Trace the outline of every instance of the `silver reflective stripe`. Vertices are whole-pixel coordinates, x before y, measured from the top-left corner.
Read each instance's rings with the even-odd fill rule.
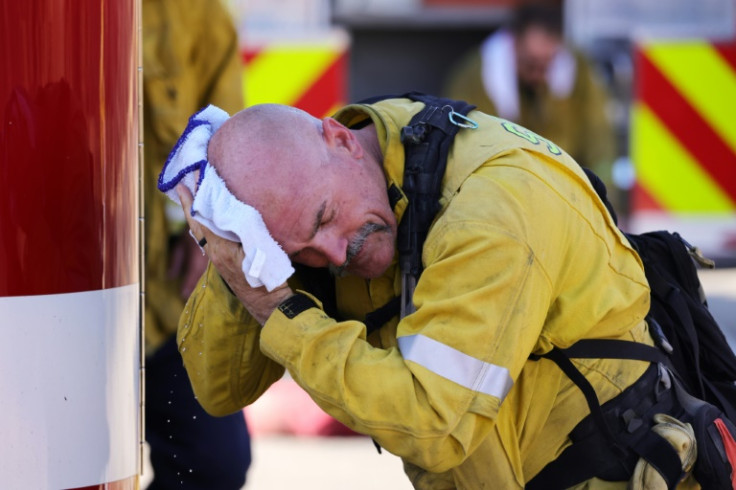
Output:
[[[398,344],[404,359],[414,362],[439,375],[471,390],[490,395],[503,400],[513,385],[508,369],[479,360],[442,343],[423,335],[412,335],[398,338]]]

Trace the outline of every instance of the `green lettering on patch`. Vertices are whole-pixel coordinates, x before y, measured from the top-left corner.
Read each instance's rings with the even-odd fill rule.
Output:
[[[518,125],[508,121],[503,121],[501,124],[504,129],[508,132],[524,139],[535,145],[539,145],[542,141],[545,143],[549,152],[555,155],[562,155],[562,150],[547,139],[543,138],[531,131]]]

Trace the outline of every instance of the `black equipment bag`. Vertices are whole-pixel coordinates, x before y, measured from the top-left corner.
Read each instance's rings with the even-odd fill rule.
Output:
[[[702,267],[714,268],[715,264],[676,232],[654,231],[641,234],[624,233],[628,240],[641,258],[651,291],[651,303],[648,319],[654,339],[659,347],[667,353],[673,369],[677,373],[688,392],[719,407],[731,420],[736,420],[736,356],[728,344],[726,337],[708,309],[706,298],[698,276],[696,264]],[[616,223],[618,219],[607,197],[607,191],[601,180],[589,169],[583,168],[594,188]]]
[[[675,488],[682,475],[678,457],[667,447],[663,447],[651,431],[639,432],[632,446],[631,431],[616,426],[616,418],[624,417],[628,409],[623,394],[601,407],[589,383],[581,376],[576,378],[570,358],[612,358],[645,360],[660,364],[673,374],[674,405],[670,414],[692,426],[696,437],[698,454],[693,473],[697,481],[706,489],[736,489],[736,426],[736,358],[721,329],[709,311],[696,266],[714,267],[713,262],[707,259],[677,233],[666,231],[655,231],[641,234],[624,234],[640,257],[651,291],[651,307],[646,319],[657,349],[639,344],[609,340],[582,340],[567,349],[556,349],[543,356],[552,360],[582,389],[592,413],[570,434],[574,442],[559,459],[552,462],[530,481],[527,488],[562,488],[602,475],[589,465],[581,464],[589,459],[591,440],[580,436],[580,427],[596,425],[599,447],[617,447],[622,461],[628,459],[627,470],[631,470],[639,456],[646,459],[660,472],[670,488]],[[584,169],[591,183],[615,220],[616,216],[607,198],[604,184],[588,169]],[[653,425],[650,412],[643,420],[643,424]]]
[[[711,314],[693,260],[703,261],[702,255],[678,234],[665,231],[656,231],[637,235],[626,235],[644,263],[645,271],[651,290],[651,305],[648,317],[657,343],[668,354],[673,369],[679,376],[689,393],[719,407],[731,420],[736,420],[736,357],[728,345],[727,339]]]

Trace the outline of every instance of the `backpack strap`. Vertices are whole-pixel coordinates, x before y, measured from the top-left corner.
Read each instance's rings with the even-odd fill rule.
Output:
[[[399,254],[399,264],[402,275],[402,296],[400,314],[402,318],[413,311],[412,297],[414,288],[422,271],[421,256],[424,242],[431,224],[440,208],[439,200],[441,191],[441,185],[446,168],[448,155],[456,134],[462,128],[477,129],[477,124],[465,116],[476,107],[465,102],[441,98],[414,92],[406,94],[407,98],[424,103],[425,107],[413,117],[409,124],[401,129],[401,139],[405,149],[405,163],[402,189],[408,200],[408,204],[398,228],[397,247]]]
[[[669,364],[669,358],[660,349],[644,344],[632,341],[609,339],[582,339],[566,349],[556,349],[560,351],[570,358],[598,358],[632,360],[647,361],[653,363]]]
[[[402,276],[402,292],[400,300],[393,299],[377,310],[368,314],[366,320],[370,333],[398,314],[402,318],[413,311],[412,297],[414,288],[422,271],[421,257],[423,246],[431,224],[440,208],[439,200],[442,182],[446,168],[448,155],[456,134],[462,128],[475,129],[478,125],[466,115],[476,107],[465,102],[432,96],[417,92],[412,92],[397,96],[380,96],[367,99],[361,103],[373,103],[390,98],[406,98],[426,105],[401,130],[401,139],[405,149],[405,161],[402,191],[409,201],[399,225],[397,235],[397,247],[399,254],[399,264]]]
[[[546,354],[529,356],[531,361],[545,358],[553,361],[582,392],[590,411],[590,417],[598,428],[600,436],[578,442],[567,448],[560,457],[550,463],[525,486],[529,489],[551,488],[549,483],[554,481],[553,488],[566,488],[598,476],[602,466],[609,464],[600,456],[603,443],[609,456],[623,460],[632,452],[648,461],[660,474],[666,482],[669,489],[674,489],[681,478],[683,473],[680,459],[676,451],[669,443],[656,433],[648,430],[640,437],[634,439],[626,437],[611,428],[607,422],[602,408],[592,385],[572,362],[570,358],[602,358],[640,360],[666,364],[668,359],[664,353],[657,348],[634,342],[609,339],[583,339],[566,349],[554,348]]]
[[[375,310],[366,314],[364,321],[367,331],[367,335],[369,335],[373,332],[379,329],[391,319],[399,313],[401,297],[397,296],[387,302],[387,303]]]

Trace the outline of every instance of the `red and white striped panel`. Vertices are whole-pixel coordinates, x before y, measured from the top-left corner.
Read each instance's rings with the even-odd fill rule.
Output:
[[[27,0],[4,3],[0,11],[0,31],[10,42],[0,44],[0,320],[0,488],[19,489],[137,488],[139,476],[141,437],[140,406],[140,316],[138,166],[138,50],[139,0]]]

